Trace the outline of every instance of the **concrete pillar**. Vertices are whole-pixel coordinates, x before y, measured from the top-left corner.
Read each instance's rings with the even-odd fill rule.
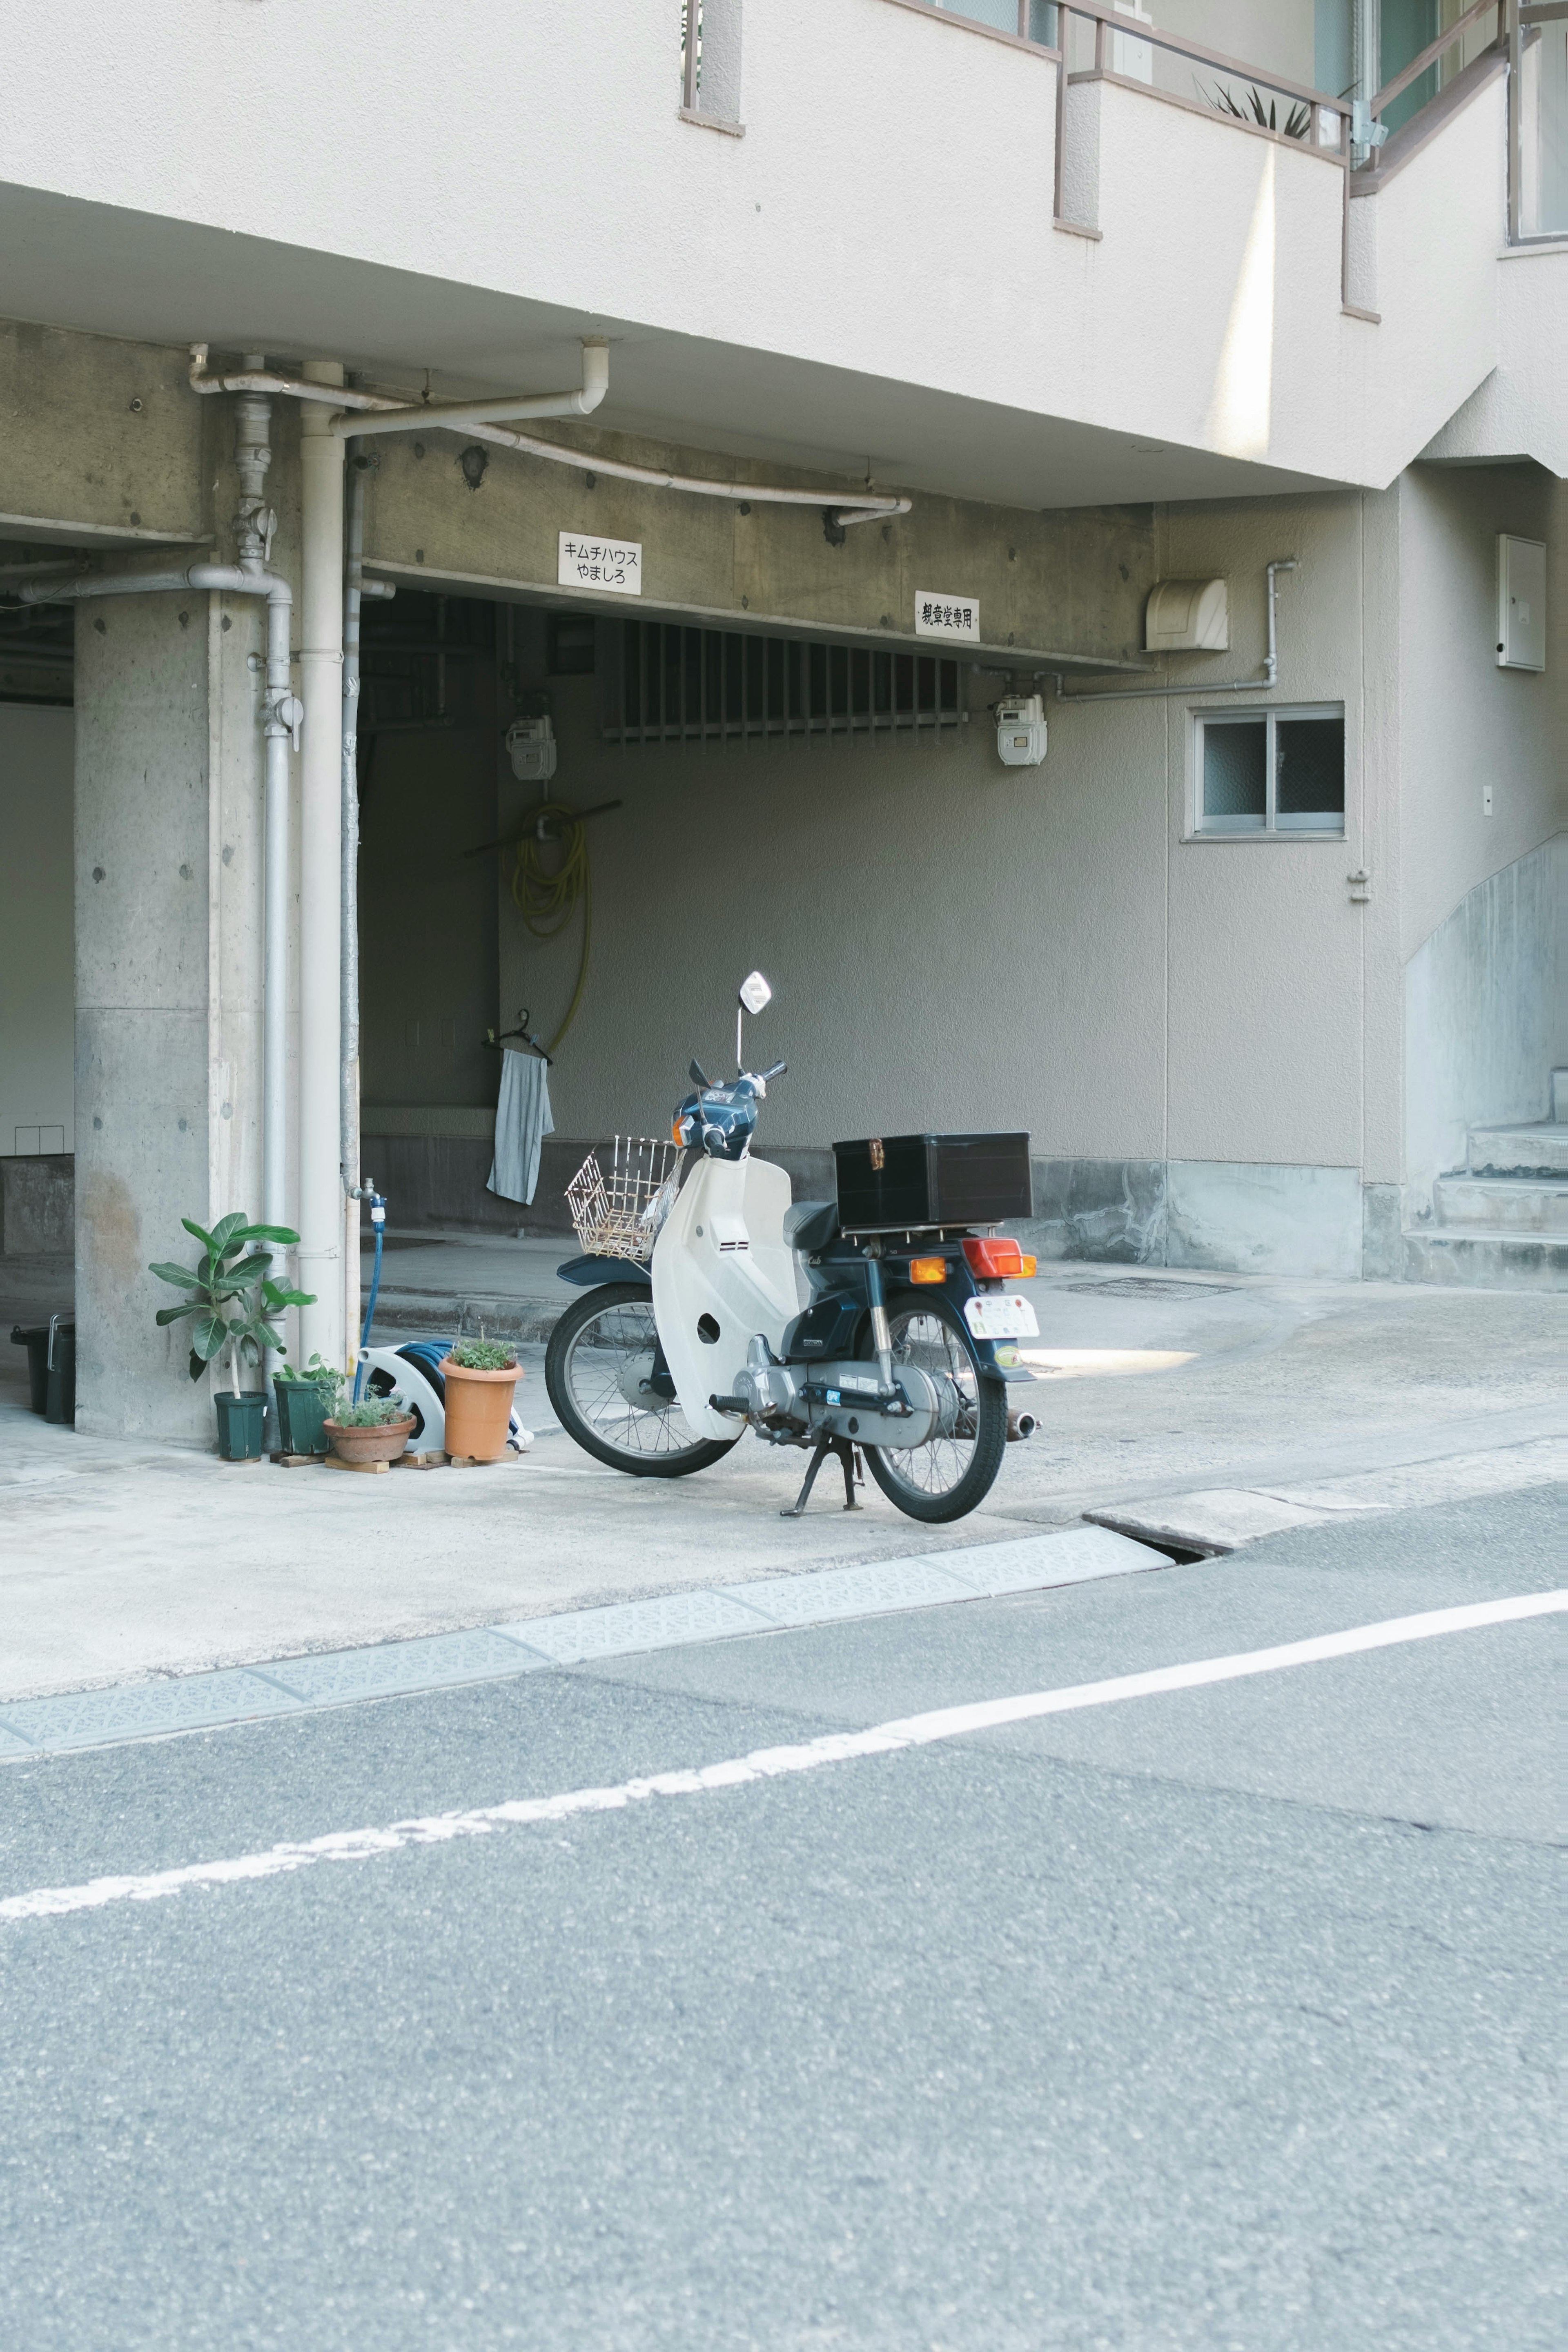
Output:
[[[76,994],[76,1303],[79,1336],[77,1427],[91,1434],[154,1436],[211,1445],[213,1381],[187,1379],[188,1326],[158,1330],[154,1314],[179,1296],[146,1271],[153,1259],[194,1265],[199,1251],[181,1228],[182,1216],[205,1225],[209,1211],[209,766],[207,598],[166,594],[89,603],[77,608],[75,801]]]
[[[331,412],[323,404],[301,403],[302,589],[300,604],[301,693],[305,709],[301,763],[300,957],[300,1284],[317,1302],[300,1312],[300,1360],[317,1351],[329,1362],[346,1364],[345,1294],[342,1260],[344,1232],[340,1160],[340,1051],[341,784],[344,443],[327,430]],[[302,368],[307,380],[342,383],[341,363],[313,361]]]

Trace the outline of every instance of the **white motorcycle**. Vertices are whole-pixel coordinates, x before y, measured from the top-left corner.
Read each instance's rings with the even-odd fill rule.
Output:
[[[791,1517],[799,1517],[828,1454],[841,1463],[847,1509],[855,1509],[862,1462],[894,1505],[921,1521],[951,1521],[974,1509],[993,1486],[1008,1440],[1033,1433],[1034,1415],[1008,1410],[1008,1383],[1029,1381],[1014,1343],[1038,1332],[1032,1305],[1005,1286],[1036,1271],[1015,1240],[971,1228],[1031,1213],[1027,1135],[878,1138],[836,1146],[838,1202],[793,1203],[787,1173],[750,1155],[759,1104],[786,1065],[747,1073],[742,1061],[742,1018],[771,1002],[767,981],[753,972],[740,991],[735,1081],[715,1086],[694,1061],[669,1143],[619,1143],[608,1175],[591,1159],[568,1190],[584,1253],[558,1270],[588,1294],[557,1323],[547,1351],[546,1387],[563,1426],[595,1458],[635,1475],[682,1476],[721,1460],[749,1427],[763,1443],[809,1449],[812,1458]]]

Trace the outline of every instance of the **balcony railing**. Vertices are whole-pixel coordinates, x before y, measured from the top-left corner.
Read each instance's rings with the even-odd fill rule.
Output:
[[[1352,315],[1376,320],[1351,300],[1350,199],[1380,184],[1393,112],[1403,154],[1423,138],[1427,108],[1440,103],[1458,75],[1489,56],[1505,55],[1509,68],[1509,241],[1541,242],[1568,235],[1568,0],[1476,0],[1369,99],[1320,89],[1273,68],[1237,59],[1104,0],[893,0],[893,4],[1025,45],[1057,60],[1054,226],[1067,233],[1098,237],[1094,223],[1074,216],[1070,90],[1097,80],[1142,89],[1163,100],[1278,140],[1338,165],[1342,173],[1342,301]]]

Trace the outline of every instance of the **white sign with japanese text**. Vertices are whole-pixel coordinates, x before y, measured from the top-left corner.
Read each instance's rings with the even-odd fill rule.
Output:
[[[559,534],[558,584],[640,596],[642,586],[642,545],[638,542],[605,540],[564,532]]]
[[[980,640],[979,606],[975,600],[938,592],[917,591],[915,598],[915,630],[916,635],[976,643]]]

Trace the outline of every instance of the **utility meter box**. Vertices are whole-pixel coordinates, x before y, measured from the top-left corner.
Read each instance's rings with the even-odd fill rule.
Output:
[[[1005,764],[1015,767],[1034,766],[1042,763],[1047,754],[1047,730],[1041,696],[1005,699],[996,706],[998,754]]]
[[[558,748],[553,735],[552,719],[547,716],[527,717],[515,719],[506,733],[505,741],[514,775],[520,782],[548,782],[556,773]]]
[[[1546,600],[1545,544],[1500,533],[1498,541],[1499,602],[1496,656],[1497,666],[1540,672],[1546,667],[1545,604]]]
[[[1150,592],[1146,607],[1145,651],[1156,653],[1188,651],[1223,651],[1228,649],[1228,587],[1226,578],[1204,580],[1173,580],[1157,583]]]

